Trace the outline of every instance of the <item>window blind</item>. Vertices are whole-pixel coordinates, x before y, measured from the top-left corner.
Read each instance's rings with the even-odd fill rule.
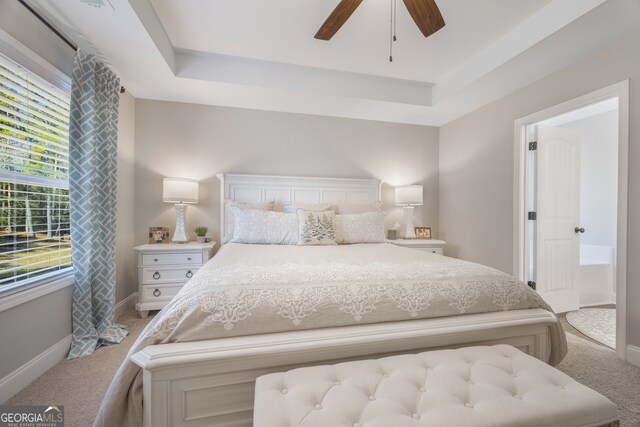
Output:
[[[68,144],[69,118],[69,96],[63,92],[4,56],[0,54],[0,291],[30,282],[34,278],[71,268],[71,249],[69,215]]]

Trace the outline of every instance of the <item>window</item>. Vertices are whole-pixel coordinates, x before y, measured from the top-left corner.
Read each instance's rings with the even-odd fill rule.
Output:
[[[69,118],[69,95],[0,54],[0,292],[64,270],[71,268],[71,250],[69,217],[68,142]]]

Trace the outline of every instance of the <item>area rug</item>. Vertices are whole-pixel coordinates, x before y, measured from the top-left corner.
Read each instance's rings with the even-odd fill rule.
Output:
[[[566,314],[566,319],[569,324],[585,335],[615,350],[616,334],[616,310],[612,308],[584,308],[579,310],[570,312]]]

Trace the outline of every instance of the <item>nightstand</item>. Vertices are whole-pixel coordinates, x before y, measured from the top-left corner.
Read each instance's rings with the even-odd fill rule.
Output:
[[[210,259],[216,243],[159,244],[147,244],[135,247],[138,257],[138,302],[135,307],[141,318],[145,318],[150,310],[158,310],[163,308],[178,292],[200,267]]]
[[[446,242],[441,240],[427,239],[400,239],[396,240],[388,240],[387,242],[395,245],[410,248],[416,249],[432,253],[443,255],[443,250]]]

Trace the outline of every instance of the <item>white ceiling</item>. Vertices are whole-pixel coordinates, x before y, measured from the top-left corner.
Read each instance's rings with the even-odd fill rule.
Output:
[[[397,2],[397,41],[394,47],[394,63],[389,63],[390,0],[365,0],[331,41],[316,40],[313,36],[338,2],[334,0],[236,0],[232,1],[210,0],[150,0],[174,47],[178,48],[329,69],[427,82],[437,82],[459,69],[469,57],[502,37],[552,0],[439,0],[438,4],[446,21],[446,26],[428,38],[423,37],[401,1]]]
[[[112,7],[94,8],[75,0],[38,0],[38,8],[85,48],[99,52],[110,62],[131,94],[141,98],[439,126],[491,102],[639,30],[640,2],[635,0],[437,0],[447,25],[426,40],[418,31],[401,0],[397,0],[398,16],[398,41],[394,47],[394,63],[388,63],[390,0],[365,0],[330,42],[315,40],[313,36],[338,0],[111,0]]]

